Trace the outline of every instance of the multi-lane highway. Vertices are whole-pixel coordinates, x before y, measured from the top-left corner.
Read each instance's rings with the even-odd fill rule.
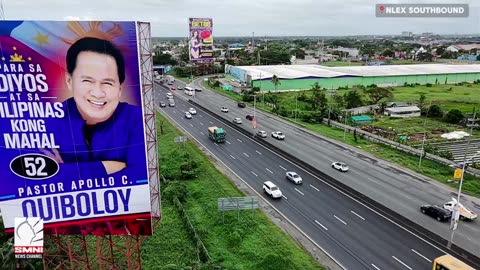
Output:
[[[437,222],[419,212],[419,206],[426,204],[436,204],[441,205],[457,194],[455,190],[427,179],[412,172],[375,158],[364,152],[357,150],[353,150],[339,143],[335,143],[306,131],[291,123],[282,120],[277,117],[256,110],[257,130],[261,129],[269,132],[278,130],[286,134],[286,140],[281,142],[268,138],[275,146],[307,162],[311,165],[385,206],[397,213],[411,220],[445,239],[450,239],[451,232],[448,223]],[[204,91],[195,96],[195,101],[204,107],[219,111],[219,106],[227,106],[230,110],[230,114],[219,114],[225,119],[230,121],[235,117],[240,117],[244,122],[244,128],[254,133],[252,122],[246,120],[245,115],[254,113],[252,108],[238,108],[236,102],[210,91]],[[473,222],[461,222],[455,234],[453,243],[480,257],[480,224],[478,220]],[[347,163],[351,169],[349,173],[340,176],[330,169],[331,161],[342,161]],[[480,200],[466,195],[462,195],[462,203],[480,214]],[[194,84],[198,89],[202,80],[195,80]]]
[[[196,107],[198,114],[191,119],[185,119],[184,114],[192,105],[176,97],[176,107],[160,108],[174,122],[195,138],[262,196],[262,181],[271,180],[279,186],[285,196],[279,200],[268,199],[275,207],[314,241],[321,246],[347,269],[429,269],[432,260],[444,252],[428,243],[428,239],[422,239],[396,225],[360,203],[335,189],[321,179],[280,157],[244,135],[229,127],[218,118],[208,114]],[[223,144],[216,144],[208,138],[207,127],[214,125],[224,127],[227,133],[227,142]],[[285,179],[285,171],[295,171],[303,177],[304,181],[303,185],[295,185]],[[165,100],[167,90],[157,86],[156,96],[157,100]],[[342,173],[332,170],[328,164],[327,169],[333,177],[341,178],[352,173]],[[244,116],[232,110],[225,114],[227,119]],[[203,94],[207,95],[212,94],[205,91],[197,95],[196,99]],[[286,141],[277,143],[289,143],[288,136]],[[220,102],[214,108],[222,106]],[[180,97],[184,92],[178,92]],[[243,125],[251,123],[244,121]],[[267,140],[273,140],[270,136]]]

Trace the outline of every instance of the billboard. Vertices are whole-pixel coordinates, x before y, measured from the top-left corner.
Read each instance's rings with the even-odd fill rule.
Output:
[[[189,49],[190,61],[208,61],[213,60],[213,20],[210,18],[189,18]]]
[[[142,99],[137,42],[137,28],[135,22],[77,21],[0,21],[0,187],[0,209],[5,227],[7,232],[13,232],[15,217],[41,218],[44,223],[44,230],[46,234],[151,235],[152,229]]]

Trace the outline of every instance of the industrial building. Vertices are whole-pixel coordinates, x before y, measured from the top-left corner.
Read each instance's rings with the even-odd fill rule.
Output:
[[[225,70],[225,74],[230,74],[241,82],[245,82],[254,87],[260,87],[261,91],[290,90],[295,90],[310,89],[314,84],[318,82],[321,88],[332,89],[336,89],[340,87],[351,87],[357,85],[361,85],[366,86],[374,84],[378,86],[401,86],[406,83],[411,84],[452,84],[462,82],[473,82],[480,79],[480,65],[470,64],[471,65],[429,64],[420,64],[416,65],[394,65],[372,66],[359,66],[329,67],[318,65],[285,65],[263,66],[236,66],[226,65]],[[272,76],[276,76],[279,80],[279,84],[275,86],[272,82]]]

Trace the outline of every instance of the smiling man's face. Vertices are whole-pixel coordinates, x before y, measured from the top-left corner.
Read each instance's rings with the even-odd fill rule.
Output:
[[[117,70],[117,65],[115,59],[109,55],[86,51],[82,52],[78,55],[75,68],[71,75],[68,73],[66,79],[69,90],[72,91],[74,100],[81,115],[88,125],[93,125],[108,120],[114,112],[120,100],[123,85],[119,83],[119,78]]]

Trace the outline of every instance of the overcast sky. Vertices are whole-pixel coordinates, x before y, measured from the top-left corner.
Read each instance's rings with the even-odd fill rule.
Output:
[[[188,35],[188,17],[213,18],[215,36],[251,36],[253,31],[258,36],[310,35],[314,36],[351,35],[363,34],[368,35],[399,34],[403,31],[411,31],[415,33],[430,32],[445,34],[461,34],[480,33],[480,0],[401,0],[372,1],[368,0],[205,0],[201,1],[187,0],[29,0],[2,0],[5,18],[11,20],[135,20],[152,22],[152,36],[161,37],[179,37]],[[470,16],[466,18],[375,18],[375,4],[384,4],[386,3],[461,3],[470,5]]]

